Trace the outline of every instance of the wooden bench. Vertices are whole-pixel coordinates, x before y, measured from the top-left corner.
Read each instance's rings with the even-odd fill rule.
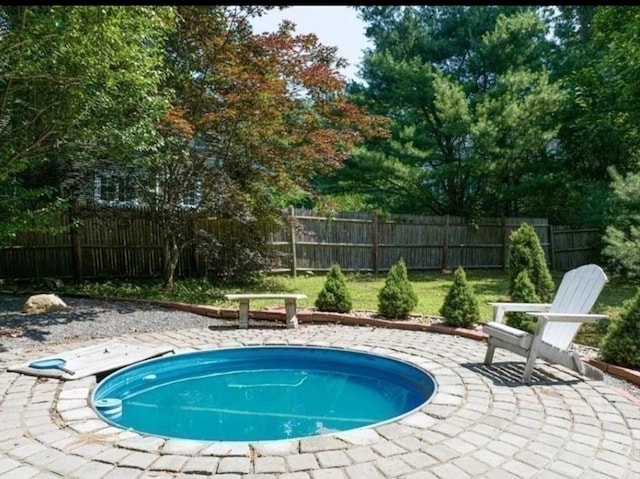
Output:
[[[297,313],[297,300],[308,298],[305,294],[283,293],[259,293],[255,294],[250,293],[246,294],[226,294],[225,298],[230,301],[239,300],[239,329],[247,329],[249,320],[249,302],[253,299],[283,299],[285,304],[285,315],[287,328],[296,328],[298,324]]]

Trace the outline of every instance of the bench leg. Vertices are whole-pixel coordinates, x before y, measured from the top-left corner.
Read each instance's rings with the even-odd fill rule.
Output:
[[[298,322],[296,310],[296,299],[285,299],[285,310],[286,324],[287,328],[297,328]]]
[[[248,329],[249,317],[249,299],[241,299],[239,302],[239,329]]]

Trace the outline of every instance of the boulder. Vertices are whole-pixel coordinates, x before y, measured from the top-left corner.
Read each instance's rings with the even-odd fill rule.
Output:
[[[38,314],[65,310],[69,308],[63,300],[54,294],[36,294],[38,295],[33,295],[28,298],[23,307],[23,313],[32,314]]]

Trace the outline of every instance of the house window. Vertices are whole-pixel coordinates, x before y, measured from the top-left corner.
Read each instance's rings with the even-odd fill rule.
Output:
[[[199,206],[202,198],[201,195],[201,182],[198,181],[191,185],[190,186],[185,194],[182,195],[182,200],[181,205],[185,207],[189,207],[191,208]]]
[[[136,182],[133,176],[124,174],[108,172],[103,172],[95,175],[94,180],[94,201],[99,204],[105,204],[115,206],[140,206],[146,203],[140,195],[135,194],[141,192],[136,189]],[[201,181],[194,181],[187,187],[185,192],[179,196],[180,200],[179,206],[186,208],[196,208],[200,206],[202,199]],[[152,189],[147,193],[160,197],[162,194],[162,188],[159,183]]]
[[[97,203],[120,204],[118,203],[130,204],[134,204],[139,201],[135,196],[135,184],[133,179],[127,176],[107,173],[103,173],[95,176],[94,185],[95,185],[94,194],[94,199]]]

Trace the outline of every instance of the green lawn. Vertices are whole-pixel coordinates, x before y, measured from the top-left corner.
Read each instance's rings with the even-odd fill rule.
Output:
[[[223,298],[224,293],[249,292],[298,292],[306,294],[309,299],[299,302],[301,306],[312,306],[325,281],[325,274],[302,274],[295,278],[285,275],[268,275],[251,285],[231,287],[217,287],[204,280],[178,280],[172,294],[165,293],[158,281],[111,281],[87,283],[81,286],[69,284],[59,293],[86,293],[99,297],[110,297],[167,300],[172,300],[200,304],[236,306]],[[447,293],[453,281],[453,274],[443,274],[439,272],[409,272],[409,278],[419,298],[414,314],[437,315]],[[482,318],[490,320],[491,310],[487,303],[491,301],[508,301],[508,278],[505,272],[498,270],[468,270],[466,275],[479,300]],[[377,293],[384,286],[385,274],[355,274],[345,273],[347,284],[353,300],[353,310],[377,310]],[[612,279],[605,287],[592,311],[609,315],[612,320],[617,319],[623,301],[632,297],[637,290],[637,285]],[[608,321],[595,325],[584,325],[576,338],[577,342],[598,347],[599,339],[605,334]],[[281,306],[281,301],[252,301],[252,308],[258,309],[271,306]],[[556,287],[562,279],[562,273],[553,273]]]

